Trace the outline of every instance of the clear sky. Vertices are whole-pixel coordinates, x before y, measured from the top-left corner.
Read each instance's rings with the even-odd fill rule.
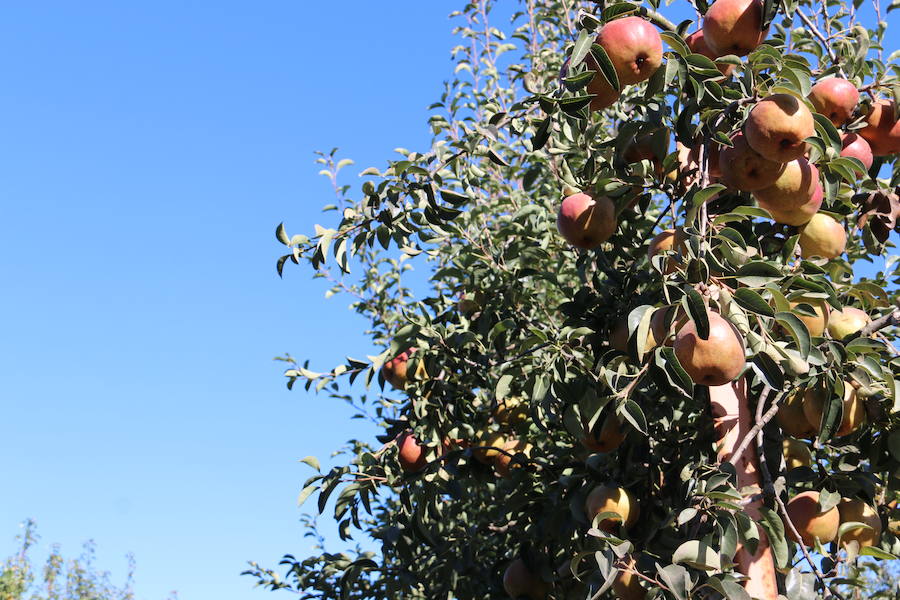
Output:
[[[317,369],[337,365],[347,354],[361,356],[372,350],[359,332],[365,324],[346,308],[346,298],[322,299],[326,286],[310,279],[309,269],[288,268],[282,282],[273,268],[282,247],[274,239],[274,226],[283,219],[290,233],[310,232],[313,223],[333,221],[318,210],[332,199],[328,180],[318,175],[312,151],[337,146],[357,163],[345,171],[351,176],[369,165],[382,166],[394,147],[428,147],[427,109],[450,72],[451,24],[445,16],[461,3],[456,0],[400,0],[335,4],[290,0],[258,2],[7,2],[0,25],[0,271],[4,284],[0,298],[0,557],[10,554],[19,521],[36,518],[45,542],[60,542],[66,555],[74,555],[88,537],[97,541],[101,566],[123,576],[126,551],[137,555],[137,595],[144,600],[161,600],[174,589],[182,600],[269,598],[238,575],[250,558],[274,566],[283,552],[306,552],[294,499],[310,469],[296,461],[310,453],[324,459],[346,438],[371,436],[373,430],[341,404],[286,390],[274,354],[315,357]]]
[[[323,369],[372,350],[360,332],[364,325],[341,298],[323,300],[325,285],[311,280],[309,269],[287,269],[284,282],[275,274],[275,226],[283,219],[293,234],[334,219],[318,210],[332,199],[329,182],[317,174],[313,151],[338,146],[357,163],[347,169],[349,183],[367,165],[383,166],[395,147],[428,147],[427,109],[451,71],[451,0],[368,2],[327,3],[270,0],[266,2],[24,2],[5,5],[0,27],[0,272],[4,282],[0,300],[0,558],[11,553],[20,520],[36,518],[45,542],[61,542],[64,553],[74,555],[88,537],[97,540],[100,565],[123,577],[126,551],[137,555],[137,595],[145,600],[160,600],[174,588],[182,600],[275,598],[238,575],[249,558],[274,566],[284,552],[304,553],[311,543],[301,537],[295,498],[310,469],[297,460],[312,453],[323,459],[347,438],[372,434],[344,405],[284,389],[281,364],[270,359],[283,352],[313,357]]]

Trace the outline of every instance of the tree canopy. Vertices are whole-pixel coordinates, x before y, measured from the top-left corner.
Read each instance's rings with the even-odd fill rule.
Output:
[[[890,572],[900,549],[897,503],[900,474],[900,359],[892,343],[898,321],[898,264],[890,252],[900,206],[899,52],[885,46],[888,15],[899,3],[787,0],[597,2],[522,0],[509,23],[497,24],[494,1],[472,0],[455,14],[454,74],[431,109],[432,146],[362,171],[360,189],[343,182],[351,162],[332,151],[317,158],[335,190],[333,226],[293,235],[281,224],[275,234],[287,250],[276,266],[308,265],[365,318],[380,355],[351,359],[330,370],[286,355],[288,386],[302,385],[351,404],[383,429],[377,440],[350,440],[343,465],[321,473],[316,458],[303,459],[317,472],[304,483],[299,500],[315,499],[321,513],[331,499],[341,538],[370,537],[381,551],[328,551],[309,557],[284,556],[284,571],[253,565],[249,573],[271,589],[291,589],[306,598],[668,598],[828,598],[893,597]],[[405,276],[414,264],[429,272],[429,290],[414,292]]]

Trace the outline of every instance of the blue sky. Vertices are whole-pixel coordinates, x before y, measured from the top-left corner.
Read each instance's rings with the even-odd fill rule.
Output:
[[[451,24],[446,18],[456,1],[349,2],[339,19],[331,4],[312,2],[28,2],[7,5],[0,23],[0,132],[0,268],[5,284],[1,295],[0,374],[2,483],[0,497],[0,557],[10,554],[19,521],[34,517],[45,542],[60,542],[66,554],[77,554],[83,539],[96,539],[101,565],[122,577],[128,550],[136,554],[138,596],[158,600],[175,588],[183,600],[269,598],[238,575],[249,558],[274,565],[284,552],[305,552],[295,499],[309,469],[297,460],[311,453],[324,458],[346,439],[372,433],[341,404],[286,390],[275,355],[313,356],[325,368],[372,350],[360,332],[364,325],[341,298],[324,301],[325,286],[297,267],[279,281],[274,266],[280,250],[273,229],[283,219],[293,234],[334,218],[318,210],[331,199],[330,183],[318,174],[312,151],[337,146],[356,162],[348,177],[371,165],[383,166],[395,147],[422,148],[428,145],[427,111],[450,72]]]
[[[0,495],[0,557],[11,553],[19,521],[35,517],[45,542],[59,542],[69,556],[89,537],[97,540],[101,566],[123,576],[126,551],[136,554],[138,597],[159,600],[175,589],[183,600],[264,598],[240,572],[249,558],[273,566],[284,552],[306,552],[294,499],[309,469],[296,461],[309,453],[324,458],[346,438],[371,437],[372,429],[342,405],[285,388],[276,354],[315,357],[317,369],[372,352],[344,298],[322,299],[327,286],[310,279],[308,269],[288,268],[281,282],[273,266],[282,247],[274,240],[274,226],[284,219],[290,233],[310,232],[313,223],[333,220],[318,209],[331,200],[330,185],[313,163],[313,150],[337,147],[357,163],[344,171],[351,176],[369,165],[382,166],[395,147],[422,148],[428,145],[427,110],[450,72],[451,24],[445,16],[460,4],[457,0],[349,2],[340,16],[326,3],[271,0],[267,2],[9,3],[0,22],[0,136],[0,268],[5,284],[0,300],[0,373],[2,488]]]

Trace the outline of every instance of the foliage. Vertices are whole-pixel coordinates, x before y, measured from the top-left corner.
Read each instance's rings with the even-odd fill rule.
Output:
[[[403,150],[385,169],[365,168],[360,194],[338,182],[340,171],[353,163],[333,151],[318,158],[334,186],[340,221],[333,229],[316,225],[314,235],[291,235],[279,224],[275,236],[289,249],[276,266],[307,263],[369,321],[368,335],[385,351],[320,373],[288,356],[288,387],[299,384],[353,404],[385,429],[376,446],[355,439],[345,451],[347,464],[313,476],[302,487],[300,502],[317,495],[319,513],[332,497],[342,540],[358,531],[381,544],[381,552],[322,553],[304,559],[285,555],[286,576],[255,565],[249,572],[270,589],[291,589],[306,598],[501,598],[502,572],[518,556],[551,587],[552,598],[605,598],[618,571],[638,572],[648,598],[747,598],[734,567],[736,549],[769,537],[786,598],[859,597],[872,573],[891,587],[890,562],[900,550],[899,528],[886,526],[878,546],[847,551],[833,543],[802,550],[785,535],[783,502],[802,490],[821,490],[823,510],[850,496],[877,506],[883,524],[896,519],[900,443],[897,351],[893,347],[898,266],[893,255],[878,270],[876,258],[888,252],[899,209],[897,156],[879,157],[868,171],[857,159],[842,157],[839,130],[818,114],[809,154],[822,176],[824,210],[844,224],[849,235],[846,253],[832,260],[799,257],[797,227],[777,224],[750,196],[712,181],[709,157],[727,147],[757,100],[777,92],[804,98],[822,76],[842,73],[865,92],[848,130],[860,129],[874,97],[900,96],[896,52],[885,56],[885,14],[865,23],[860,1],[765,0],[764,9],[773,26],[765,42],[744,58],[728,55],[717,62],[690,51],[684,39],[707,9],[706,1],[620,3],[523,0],[505,31],[494,24],[490,0],[473,0],[453,15],[461,41],[453,50],[456,67],[429,119],[434,141],[426,152]],[[765,509],[756,523],[743,512],[749,491],[736,489],[732,464],[719,462],[707,389],[693,382],[669,345],[648,343],[651,320],[665,306],[677,307],[662,319],[668,336],[688,318],[702,335],[708,305],[733,322],[746,344],[750,408],[762,430]],[[660,28],[667,47],[662,67],[646,82],[625,87],[613,107],[591,112],[586,87],[593,77],[615,79],[604,51],[590,42],[602,24],[625,14],[639,14]],[[561,198],[578,189],[613,200],[619,225],[612,238],[597,250],[575,250],[559,236],[555,221]],[[771,417],[791,394],[824,387],[826,399],[810,465],[788,470],[781,455],[782,432]],[[589,491],[601,483],[626,488],[640,505],[640,519],[630,528],[602,528],[603,513],[590,523],[583,508]],[[885,328],[842,340],[809,331],[816,304],[863,308]],[[864,402],[867,425],[840,438],[843,387],[852,385]],[[648,259],[647,242],[661,230],[679,227],[687,234],[680,261],[664,254]],[[413,473],[400,467],[397,438],[408,429],[427,449],[427,465]],[[594,452],[581,443],[613,417],[627,434],[617,449]],[[483,453],[498,433],[521,441],[507,474]],[[409,348],[406,385],[386,390],[383,365]],[[419,298],[403,281],[413,262],[430,269],[430,291]],[[500,419],[497,406],[522,398],[527,418]],[[626,153],[640,139],[652,140],[652,152],[635,160]],[[627,323],[628,346],[616,348],[614,333]],[[689,15],[677,26],[659,13]],[[718,71],[726,63],[739,65],[732,77]],[[357,379],[375,394],[349,389]]]
[[[133,557],[129,556],[129,568],[123,585],[118,587],[110,583],[110,573],[98,571],[94,565],[95,549],[93,542],[84,543],[81,556],[68,560],[63,557],[58,546],[54,546],[41,569],[36,566],[29,555],[38,539],[34,522],[29,520],[24,523],[22,532],[17,536],[19,551],[0,565],[0,600],[134,600],[133,579],[135,565]]]

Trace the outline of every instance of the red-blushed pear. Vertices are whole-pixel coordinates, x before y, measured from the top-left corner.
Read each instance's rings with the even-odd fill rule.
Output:
[[[383,364],[381,371],[384,378],[390,385],[396,389],[404,389],[408,380],[408,374],[407,369],[409,357],[416,351],[416,347],[412,347]]]
[[[712,51],[720,56],[731,54],[744,57],[760,45],[768,33],[768,28],[762,29],[763,13],[763,0],[716,0],[705,14],[702,25],[705,42]]]
[[[860,548],[875,546],[880,543],[882,528],[882,522],[875,508],[859,499],[845,499],[838,504],[838,509],[841,523],[856,522],[864,524],[871,528],[856,527],[844,532],[840,540],[843,545],[852,541],[856,541]]]
[[[788,211],[799,207],[809,202],[814,196],[820,184],[819,177],[819,172],[816,166],[802,157],[784,164],[784,169],[772,185],[753,192],[754,198],[767,209],[773,209],[777,211]]]
[[[511,440],[506,442],[503,448],[504,452],[497,453],[493,460],[494,467],[499,475],[503,477],[509,477],[511,468],[521,468],[521,462],[514,462],[514,457],[519,454],[530,457],[533,447],[531,444],[523,440]]]
[[[712,50],[708,45],[705,40],[704,34],[702,28],[689,35],[685,40],[689,48],[693,53],[702,55],[714,61],[721,56]],[[730,75],[735,69],[737,65],[722,63],[717,65],[718,70],[725,76]]]
[[[803,394],[798,390],[788,395],[781,404],[776,415],[776,420],[784,433],[795,438],[806,438],[811,436],[816,433],[817,427],[809,423],[803,410]]]
[[[583,192],[579,192],[568,196],[563,200],[558,214],[557,223],[558,230],[564,239],[573,246],[584,249],[593,249],[598,247],[612,236],[618,226],[615,213],[615,206],[610,199],[602,196],[596,197]]]
[[[757,199],[759,206],[768,210],[775,222],[788,225],[797,226],[805,225],[819,211],[824,199],[824,190],[820,184],[818,184],[812,198],[802,205],[793,208],[785,209],[780,209],[771,205],[764,201]]]
[[[783,452],[786,468],[789,470],[803,466],[810,466],[812,463],[812,458],[808,445],[797,439],[789,437],[785,437],[783,441]]]
[[[636,522],[639,512],[639,508],[630,492],[624,488],[604,485],[600,485],[592,489],[585,500],[585,512],[587,520],[591,523],[598,514],[608,512],[616,513],[618,517],[603,518],[598,524],[599,529],[609,532],[614,531],[618,525],[622,524],[625,528],[629,528]]]
[[[610,21],[602,27],[597,36],[596,43],[603,47],[614,67],[621,85],[631,85],[649,79],[661,64],[663,51],[661,38],[656,28],[646,20],[636,16],[630,16]]]
[[[420,444],[413,434],[409,432],[403,432],[397,439],[399,457],[399,461],[402,469],[406,472],[417,472],[423,469],[427,463],[426,454],[426,448]]]
[[[613,105],[620,98],[620,92],[611,86],[600,71],[599,66],[593,57],[589,54],[586,59],[587,68],[595,73],[588,85],[586,89],[588,94],[594,95],[589,106],[591,111],[599,111],[607,108]]]
[[[817,112],[829,118],[836,127],[840,127],[849,121],[859,101],[859,92],[855,85],[845,79],[838,77],[832,77],[817,82],[811,89],[809,99],[815,108]]]
[[[750,147],[743,133],[739,133],[732,137],[732,147],[722,147],[719,159],[719,165],[723,182],[730,188],[750,192],[768,187],[775,183],[785,168],[784,163],[767,159]]]
[[[675,252],[677,256],[669,256],[664,262],[664,274],[669,274],[674,272],[683,261],[682,257],[687,256],[687,251],[686,244],[687,236],[682,228],[678,228],[665,230],[656,235],[651,241],[648,248],[648,260],[652,261],[653,257],[662,252]]]
[[[512,561],[507,567],[503,576],[503,584],[505,592],[514,600],[520,600],[524,598],[531,600],[545,600],[549,591],[549,585],[541,579],[539,575],[531,571],[522,559],[518,558]]]
[[[871,147],[867,141],[856,133],[842,133],[842,150],[839,156],[846,157],[850,157],[859,159],[867,170],[871,168],[874,161],[874,157]]]
[[[842,420],[834,433],[834,437],[843,437],[857,431],[865,422],[866,418],[865,407],[856,390],[849,382],[844,382],[844,395],[842,401]],[[803,410],[808,422],[815,425],[817,433],[821,428],[821,423],[826,403],[829,399],[826,390],[820,386],[815,386],[806,390],[803,401]]]
[[[841,340],[862,330],[865,326],[871,322],[869,315],[864,311],[855,307],[845,306],[841,311],[832,311],[829,317],[828,332],[834,339]]]
[[[683,325],[676,335],[673,347],[678,361],[695,383],[708,386],[718,386],[731,382],[739,376],[746,364],[744,343],[736,328],[728,321],[715,312],[707,311],[709,323],[709,335],[707,339],[702,339],[697,332],[696,323],[692,320]]]
[[[857,132],[868,141],[874,156],[887,156],[900,153],[900,124],[898,112],[893,101],[885,100],[879,100],[872,105],[871,111],[866,118],[867,126]]]
[[[774,94],[759,101],[751,110],[744,125],[744,133],[750,146],[762,155],[771,160],[786,162],[804,157],[809,147],[805,140],[815,134],[814,121],[811,111],[801,100],[790,94]]]
[[[836,258],[844,252],[847,241],[847,235],[843,226],[831,217],[822,213],[816,213],[801,230],[799,241],[802,258],[817,256],[828,259]]]
[[[827,328],[830,316],[830,307],[823,299],[815,298],[806,298],[802,297],[795,300],[791,300],[789,303],[791,310],[801,304],[805,304],[809,306],[813,309],[814,315],[809,315],[794,313],[806,326],[810,334],[815,337],[822,336]]]
[[[785,526],[786,533],[794,540],[808,546],[813,546],[817,537],[823,544],[833,541],[837,535],[840,522],[839,510],[835,506],[823,512],[819,504],[820,493],[816,491],[807,491],[794,496],[786,505],[788,516],[800,535],[801,539],[797,540],[789,528]]]

